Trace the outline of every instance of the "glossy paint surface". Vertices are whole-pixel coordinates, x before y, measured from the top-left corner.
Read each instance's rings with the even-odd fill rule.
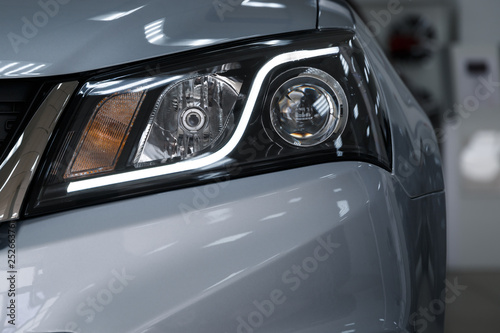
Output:
[[[343,162],[326,164],[138,198],[30,220],[17,222],[18,284],[18,330],[35,332],[244,332],[246,324],[262,332],[340,332],[351,329],[369,332],[383,331],[398,332],[406,327],[413,303],[421,296],[414,292],[418,280],[415,272],[425,259],[421,257],[419,240],[425,228],[425,212],[420,208],[441,197],[412,200],[407,198],[393,176],[377,167],[362,163]],[[441,215],[437,206],[433,214]]]
[[[77,73],[161,56],[178,52],[245,38],[304,30],[315,29],[317,12],[315,0],[278,1],[274,0],[232,0],[202,1],[196,0],[170,1],[156,0],[152,1],[128,0],[97,1],[42,0],[19,3],[11,2],[2,4],[0,15],[3,35],[0,39],[0,78],[36,77]]]

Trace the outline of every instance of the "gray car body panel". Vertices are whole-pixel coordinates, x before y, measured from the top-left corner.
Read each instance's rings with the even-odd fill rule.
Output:
[[[420,250],[427,215],[443,220],[442,210],[435,203],[443,200],[443,194],[413,200],[406,197],[399,183],[388,172],[365,163],[342,162],[325,164],[158,194],[17,222],[18,290],[18,328],[22,332],[244,332],[241,322],[260,332],[339,332],[352,329],[368,332],[398,332],[406,330],[414,303],[427,294],[415,292],[415,284],[421,283],[418,277],[423,261]],[[7,249],[1,249],[0,253],[3,258]],[[6,328],[5,333],[15,332]]]
[[[197,0],[169,1],[118,1],[98,1],[41,0],[18,3],[4,3],[0,15],[2,26],[2,35],[0,39],[0,78],[36,77],[76,73],[143,60],[215,44],[252,37],[312,29],[316,28],[317,5],[315,0],[295,0],[281,3],[273,0],[245,1],[201,1]],[[50,6],[43,6],[39,3],[50,3]]]

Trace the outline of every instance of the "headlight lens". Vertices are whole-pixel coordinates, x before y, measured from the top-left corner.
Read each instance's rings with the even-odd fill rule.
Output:
[[[147,193],[200,184],[204,182],[227,179],[328,161],[343,160],[368,161],[390,170],[390,136],[382,99],[368,61],[351,31],[312,32],[224,46],[218,50],[208,49],[172,57],[86,78],[66,111],[38,172],[24,214],[33,215]]]
[[[324,142],[334,134],[340,134],[346,122],[347,113],[344,111],[347,107],[347,99],[343,90],[336,80],[326,72],[313,68],[300,68],[289,70],[276,79],[279,80],[289,77],[275,92],[271,102],[271,121],[274,129],[286,142],[298,146],[310,147]]]

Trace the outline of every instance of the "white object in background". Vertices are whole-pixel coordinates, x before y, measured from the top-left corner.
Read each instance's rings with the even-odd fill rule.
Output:
[[[500,174],[500,132],[488,130],[490,131],[477,131],[460,154],[460,167],[462,175],[466,180],[483,184],[490,184],[498,178]]]

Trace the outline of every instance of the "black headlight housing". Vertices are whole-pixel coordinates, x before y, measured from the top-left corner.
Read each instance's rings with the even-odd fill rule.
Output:
[[[29,197],[25,205],[25,216],[37,215],[150,193],[332,161],[363,161],[377,165],[387,170],[391,169],[391,142],[385,106],[378,89],[377,80],[354,33],[347,30],[311,31],[249,40],[191,51],[145,62],[85,75],[79,79],[80,85],[60,120],[32,184]],[[297,132],[289,129],[299,123]],[[310,127],[322,135],[310,133]]]

